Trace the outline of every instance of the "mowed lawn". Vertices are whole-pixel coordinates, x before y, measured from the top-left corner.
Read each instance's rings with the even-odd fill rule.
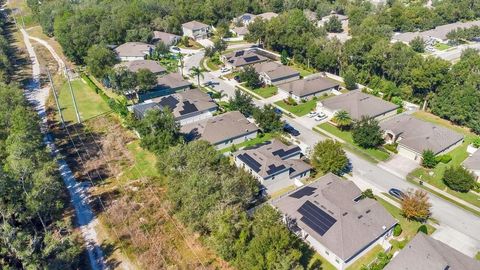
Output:
[[[451,129],[464,135],[465,139],[463,144],[448,153],[453,158],[448,164],[440,163],[433,169],[419,168],[410,175],[420,179],[459,198],[479,207],[480,207],[480,196],[477,195],[471,192],[465,193],[453,191],[444,184],[442,180],[444,172],[448,167],[461,165],[461,163],[469,156],[466,150],[469,144],[478,136],[474,134],[467,129],[459,126],[455,126],[446,120],[425,112],[417,112],[413,115],[420,119],[440,125]],[[434,173],[431,176],[430,173]]]
[[[276,86],[265,86],[267,87],[256,88],[252,90],[254,92],[264,98],[268,98],[273,96],[277,94],[278,90]]]
[[[359,151],[365,155],[367,155],[375,160],[379,161],[383,161],[389,158],[389,153],[383,150],[374,148],[370,149],[365,149],[359,146],[354,143],[353,138],[351,132],[339,130],[338,128],[329,123],[323,123],[317,126],[317,127],[343,140],[347,143],[346,144],[358,151]]]
[[[317,100],[313,99],[303,103],[301,102],[296,105],[291,105],[287,104],[284,100],[282,100],[275,102],[275,104],[299,117],[303,116],[307,114],[311,111],[316,108]]]
[[[77,79],[71,81],[73,91],[75,96],[78,109],[82,120],[86,120],[110,111],[110,109],[106,102],[85,83],[81,79]],[[65,81],[61,87],[57,87],[57,91],[59,91],[59,100],[60,106],[64,119],[67,123],[75,123],[77,120],[74,108],[73,101],[69,88],[68,83]],[[58,121],[60,119],[58,115],[57,117]]]

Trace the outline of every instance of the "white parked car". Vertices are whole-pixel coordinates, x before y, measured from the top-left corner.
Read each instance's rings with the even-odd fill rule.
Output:
[[[219,70],[223,73],[228,72],[230,69],[226,67],[223,67]]]
[[[312,118],[314,117],[319,113],[315,111],[311,111],[308,115],[309,118]]]
[[[324,113],[320,112],[317,116],[315,116],[314,120],[317,121],[321,121],[327,118],[327,117]]]

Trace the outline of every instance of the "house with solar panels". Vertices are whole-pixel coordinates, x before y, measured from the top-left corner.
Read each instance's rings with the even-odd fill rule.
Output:
[[[389,241],[392,235],[393,229],[397,222],[387,211],[384,207],[375,200],[361,197],[362,191],[352,182],[329,173],[312,183],[304,186],[270,202],[282,215],[282,219],[290,230],[307,243],[338,269],[345,269],[375,246],[381,246],[385,251],[391,247]]]
[[[225,66],[232,69],[235,69],[268,61],[270,59],[262,55],[258,54],[256,50],[239,50],[233,52],[222,55],[221,59]]]
[[[206,119],[212,117],[216,111],[218,106],[209,95],[197,89],[192,89],[148,100],[144,102],[129,107],[129,110],[132,111],[137,119],[142,119],[149,110],[158,110],[169,109],[172,113],[176,121],[183,125]]]
[[[256,177],[269,192],[275,192],[275,191],[295,184],[295,180],[305,178],[310,175],[311,166],[302,159],[302,153],[300,148],[296,145],[287,145],[275,139],[271,141],[238,151],[234,157],[235,163],[238,167],[246,170]]]

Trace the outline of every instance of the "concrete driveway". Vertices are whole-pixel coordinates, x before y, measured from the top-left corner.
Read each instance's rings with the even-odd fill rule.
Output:
[[[447,226],[440,226],[432,235],[433,238],[442,242],[452,247],[470,257],[474,257],[478,251],[478,247],[476,241],[470,237],[451,228]]]
[[[392,155],[390,159],[384,162],[379,162],[378,166],[402,178],[405,178],[408,174],[414,170],[419,167],[419,163],[406,157],[397,154],[393,155]]]
[[[203,39],[199,40],[195,40],[204,47],[206,48],[207,47],[212,47],[214,44],[211,40],[207,39]]]

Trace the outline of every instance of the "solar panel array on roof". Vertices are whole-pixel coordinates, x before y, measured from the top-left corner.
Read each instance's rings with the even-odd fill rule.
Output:
[[[238,158],[248,166],[256,172],[258,173],[260,170],[261,164],[260,164],[247,154],[246,153],[244,154],[238,155],[237,158]]]
[[[309,187],[311,186],[307,186],[303,188],[289,195],[289,196],[294,198],[299,199],[305,196],[311,196],[313,194],[316,189],[317,188]]]
[[[337,220],[327,213],[309,201],[306,201],[298,210],[299,213],[302,214],[302,218],[300,220],[317,233],[322,236],[335,224]]]
[[[188,101],[185,101],[183,104],[183,110],[179,111],[180,115],[183,115],[198,111],[197,107],[193,104]]]
[[[279,166],[278,167],[272,164],[267,167],[270,168],[266,171],[268,175],[271,175],[276,173],[280,171],[285,169],[286,168],[283,164]]]
[[[242,51],[236,51],[235,53],[235,57],[243,56],[245,52],[246,51],[240,50]]]
[[[249,63],[250,62],[258,61],[260,60],[258,56],[249,56],[251,57],[246,57],[244,58],[245,62]]]
[[[167,107],[171,110],[172,110],[176,107],[179,102],[175,97],[171,96],[167,96],[163,98],[157,103],[162,107]]]
[[[271,153],[275,156],[280,156],[278,157],[282,158],[293,153],[300,151],[301,150],[298,146],[296,147],[295,147],[286,151],[283,150],[285,149],[280,149]]]

